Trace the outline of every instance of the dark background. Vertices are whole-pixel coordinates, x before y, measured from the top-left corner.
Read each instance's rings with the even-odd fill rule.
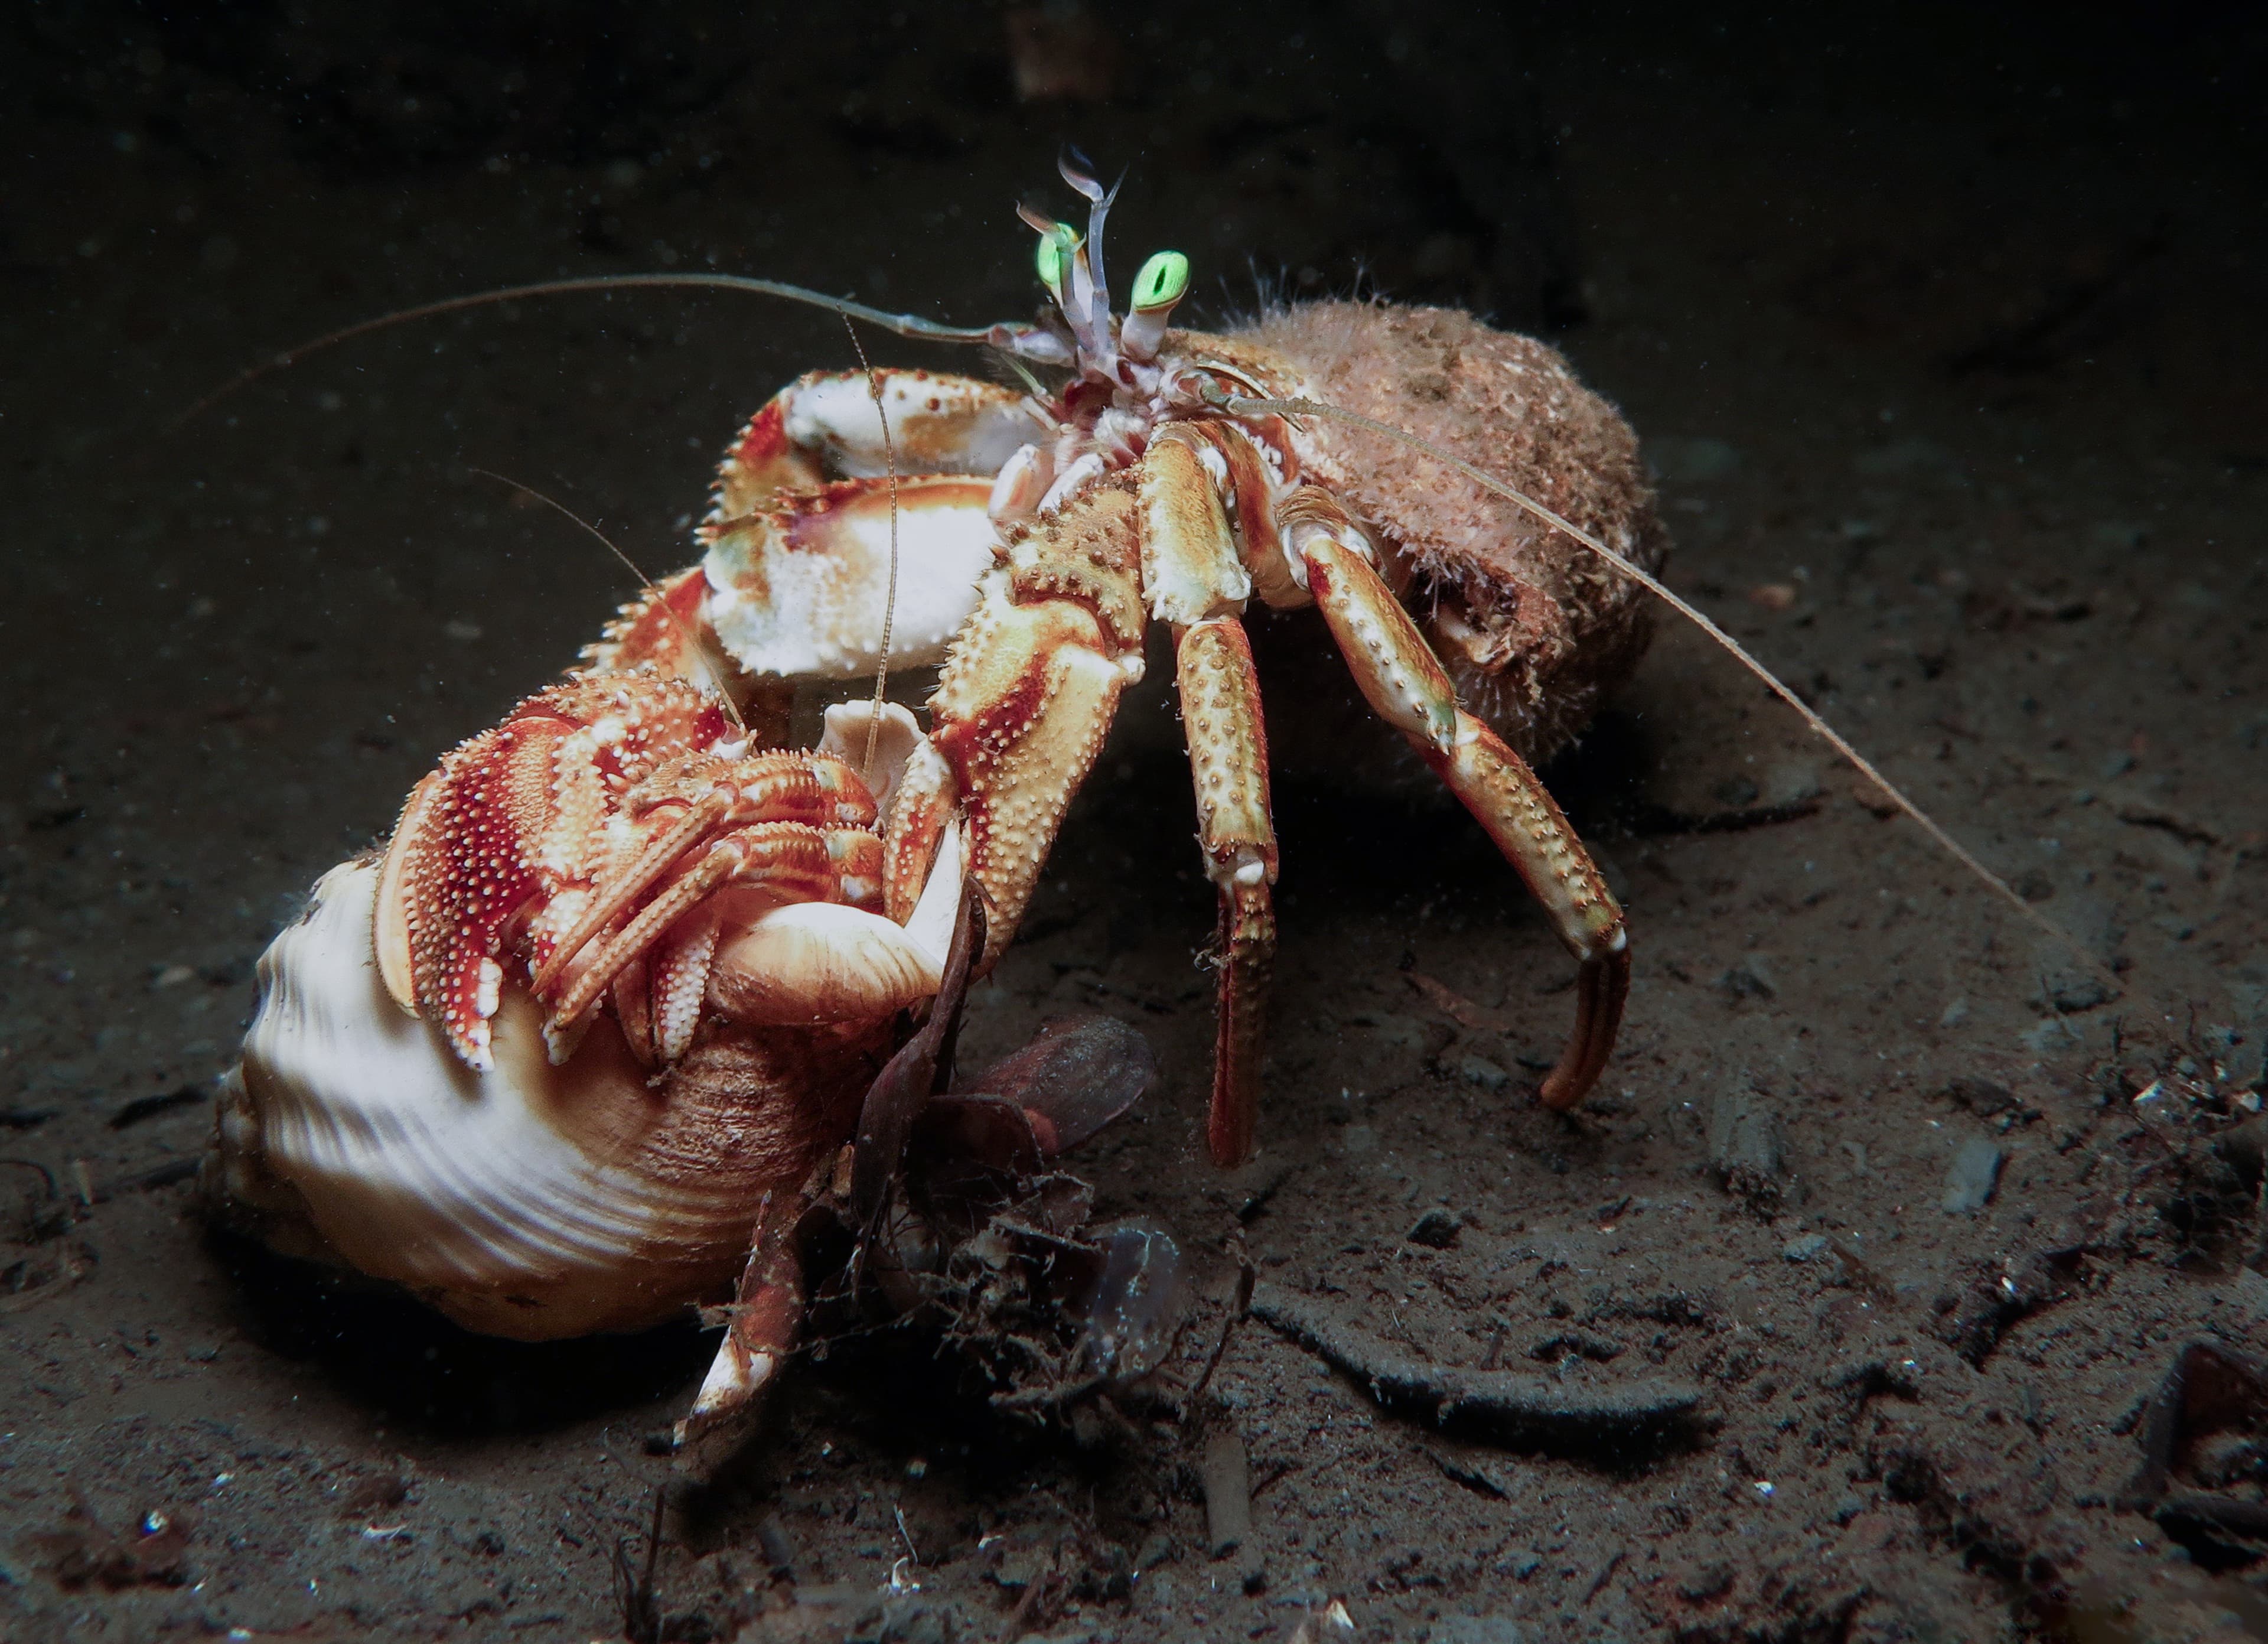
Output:
[[[1211,1031],[1170,698],[1138,698],[971,1032],[998,1048],[1070,1003],[1138,1017],[1167,1079],[1092,1165],[1108,1211],[1162,1218],[1201,1258],[1200,1345],[1219,1330],[1230,1250],[1445,1363],[1494,1353],[1609,1378],[1660,1365],[1709,1389],[1722,1425],[1692,1450],[1623,1465],[1448,1449],[1256,1325],[1237,1334],[1214,1390],[1255,1458],[1258,1547],[1210,1559],[1187,1432],[1102,1450],[996,1433],[905,1364],[806,1366],[745,1483],[671,1511],[660,1585],[676,1636],[1173,1635],[1279,1637],[1332,1596],[1375,1638],[2212,1638],[2263,1628],[2257,1567],[2115,1505],[2137,1458],[2131,1414],[2189,1338],[2262,1350],[2257,1210],[2207,1168],[2262,1073],[2263,498],[2268,478],[2263,14],[2256,8],[1220,6],[1134,8],[17,4],[0,18],[0,1583],[24,1636],[150,1636],[161,1627],[584,1637],[617,1626],[609,1558],[666,1471],[638,1441],[682,1405],[705,1351],[691,1331],[521,1353],[453,1336],[410,1309],[326,1297],[202,1232],[184,1174],[252,1000],[252,962],[320,870],[377,837],[437,754],[565,667],[630,586],[586,541],[468,469],[508,473],[597,520],[652,571],[681,563],[717,451],[779,381],[854,359],[831,317],[703,293],[517,303],[364,336],[174,424],[200,395],[281,346],[429,299],[568,274],[717,267],[968,323],[1024,314],[1036,298],[1018,199],[1070,212],[1053,159],[1071,142],[1127,185],[1111,220],[1120,281],[1155,246],[1191,255],[1194,322],[1225,328],[1266,300],[1355,293],[1463,306],[1559,345],[1642,433],[1678,548],[1670,579],[1758,650],[2123,984],[2109,994],[1926,847],[1690,633],[1672,629],[1586,745],[1550,772],[1633,913],[1639,980],[1612,1088],[1572,1124],[1538,1117],[1525,1093],[1563,1027],[1565,961],[1462,818],[1387,797],[1367,753],[1282,783],[1284,949],[1262,1160],[1233,1182],[1211,1176],[1195,1140]],[[1761,1200],[1729,1186],[1712,1132],[1728,1096],[1770,1106],[1786,1178]],[[2091,1251],[1976,1355],[1962,1300],[2066,1246]],[[1974,1220],[1940,1212],[1948,1159],[1979,1135],[2005,1150],[1999,1198]],[[2185,1058],[2204,1106],[2172,1142],[2129,1117],[2133,1094]],[[1896,1397],[1822,1388],[1819,1368],[1874,1358],[1930,1371]],[[862,1620],[899,1546],[895,1506],[925,1558],[924,1597]],[[1438,1019],[1403,978],[1414,968],[1516,1022],[1502,1031]],[[1436,1201],[1467,1222],[1445,1252],[1400,1237]],[[982,367],[870,333],[875,358]],[[762,1525],[789,1536],[797,1580],[774,1580]]]

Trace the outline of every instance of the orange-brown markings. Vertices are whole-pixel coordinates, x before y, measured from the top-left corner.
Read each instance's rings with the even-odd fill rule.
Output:
[[[731,828],[758,822],[792,822],[809,827],[871,828],[875,814],[871,794],[845,763],[828,756],[777,752],[736,761],[702,752],[671,760],[624,797],[623,808],[653,837],[630,867],[609,874],[595,887],[592,903],[573,927],[550,945],[534,971],[529,985],[539,996],[546,992],[584,947],[701,843]]]
[[[1288,561],[1281,551],[1272,500],[1277,483],[1250,438],[1230,424],[1211,420],[1197,420],[1171,425],[1185,440],[1200,441],[1220,453],[1227,465],[1236,543],[1241,562],[1253,580],[1255,594],[1272,608],[1284,608],[1306,605],[1308,597],[1293,579]]]
[[[1270,984],[1276,930],[1269,885],[1276,877],[1278,852],[1270,814],[1266,731],[1248,641],[1241,622],[1229,617],[1184,629],[1177,642],[1177,680],[1195,786],[1200,839],[1219,892],[1215,1075],[1208,1119],[1208,1146],[1215,1161],[1226,1167],[1241,1163],[1250,1151],[1256,1122],[1267,998]],[[1240,859],[1249,856],[1265,869],[1259,883],[1244,883],[1233,876]]]
[[[1250,1154],[1257,1120],[1264,1035],[1265,1003],[1271,981],[1276,932],[1271,902],[1265,885],[1228,887],[1221,900],[1219,941],[1222,975],[1217,1014],[1214,1088],[1208,1115],[1208,1150],[1215,1163],[1226,1168],[1241,1163]]]
[[[960,470],[967,465],[966,446],[972,424],[988,413],[1012,405],[1022,396],[996,385],[958,377],[941,378],[924,370],[899,370],[882,372],[885,383],[932,384],[949,392],[927,394],[910,405],[894,405],[889,427],[901,461],[910,469]]]
[[[1067,803],[1094,763],[1124,679],[1095,615],[1085,605],[1063,598],[1029,606],[985,605],[965,630],[932,700],[933,742],[953,769],[961,788],[970,833],[970,871],[990,903],[985,963],[991,963],[1008,945]]]
[[[719,708],[684,681],[599,675],[557,685],[520,704],[502,725],[459,746],[413,794],[395,832],[380,881],[388,899],[379,910],[381,958],[389,955],[397,922],[410,994],[423,1016],[440,1023],[459,1055],[477,1066],[487,1060],[485,962],[499,960],[511,929],[528,909],[594,876],[606,857],[605,823],[626,794],[671,758],[717,741],[726,727]]]
[[[884,912],[901,925],[910,920],[934,866],[946,829],[954,818],[958,794],[957,778],[951,763],[924,762],[909,766],[895,797],[886,837]]]
[[[1195,785],[1202,848],[1216,865],[1226,865],[1246,846],[1256,851],[1273,880],[1278,859],[1271,817],[1267,740],[1249,641],[1241,623],[1232,619],[1199,624],[1184,630],[1177,645],[1177,684]]]
[[[1459,713],[1460,745],[1450,754],[1422,749],[1428,762],[1481,823],[1550,917],[1557,933],[1577,959],[1590,959],[1605,951],[1624,924],[1621,911],[1557,802],[1528,766],[1494,733],[1469,714]]]
[[[733,883],[761,887],[784,902],[843,901],[838,851],[827,830],[796,822],[763,822],[739,828],[716,839],[686,872],[667,882],[644,907],[602,946],[552,1009],[553,1023],[571,1024],[590,1010],[620,974],[657,944],[674,924],[715,891]],[[865,865],[877,872],[880,866],[879,839]]]
[[[1147,617],[1142,597],[1135,483],[1130,474],[1120,474],[1101,481],[1051,517],[1011,529],[1006,539],[1013,590],[1020,603],[1037,604],[1053,598],[1076,601],[1094,615],[1116,650],[1140,652]]]
[[[662,675],[696,681],[706,677],[708,660],[699,653],[697,636],[704,631],[703,608],[708,588],[701,567],[696,565],[650,586],[641,599],[622,606],[599,643],[585,649],[584,660],[590,667],[625,671],[650,663]]]
[[[719,523],[718,534],[749,528],[774,530],[791,551],[832,555],[842,550],[841,533],[866,524],[879,527],[876,540],[883,541],[894,501],[891,488],[881,479],[863,478],[831,482],[812,490],[780,497],[762,518]],[[952,475],[901,476],[895,488],[895,506],[909,527],[928,512],[983,507],[990,496],[990,481]]]
[[[716,484],[712,518],[730,519],[752,513],[770,503],[779,492],[810,490],[824,483],[824,476],[816,460],[789,441],[784,428],[785,397],[792,389],[782,389],[758,411],[734,442],[720,467]]]

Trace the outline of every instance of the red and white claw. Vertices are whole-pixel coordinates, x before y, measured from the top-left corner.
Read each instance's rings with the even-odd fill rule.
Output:
[[[506,946],[525,915],[558,893],[593,882],[615,847],[611,823],[622,794],[686,748],[713,746],[729,729],[721,706],[683,682],[630,676],[584,679],[552,688],[519,704],[502,725],[460,745],[413,792],[398,823],[381,872],[375,946],[387,992],[405,1009],[438,1024],[467,1065],[483,1072],[492,1065],[489,1023],[498,1006]]]
[[[835,748],[740,756],[719,707],[687,683],[644,673],[587,677],[528,699],[501,726],[456,748],[412,796],[386,858],[379,891],[375,943],[381,972],[396,1003],[437,1025],[460,1061],[478,1072],[493,1066],[490,1025],[515,973],[545,1013],[544,1034],[554,1065],[563,1063],[609,998],[632,1052],[649,1065],[671,1065],[688,1051],[707,1007],[747,1024],[782,1025],[880,1020],[936,990],[944,943],[881,917],[886,863],[874,797],[843,755],[865,743],[873,710],[836,710],[829,718]],[[924,744],[904,710],[887,706],[875,739],[888,787]]]

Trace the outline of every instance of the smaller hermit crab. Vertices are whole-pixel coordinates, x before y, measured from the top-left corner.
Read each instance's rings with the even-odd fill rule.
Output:
[[[850,1135],[862,1096],[892,1050],[895,1014],[938,991],[962,891],[954,841],[942,853],[933,893],[902,925],[874,913],[878,804],[917,735],[902,710],[887,710],[886,759],[871,786],[833,748],[747,754],[719,704],[684,682],[635,675],[570,682],[527,700],[498,727],[456,748],[411,796],[387,852],[335,867],[261,961],[261,1006],[221,1097],[218,1165],[225,1201],[279,1250],[327,1257],[402,1286],[468,1328],[526,1340],[648,1326],[730,1285],[765,1194],[794,1189]],[[837,738],[858,736],[870,709],[838,710]]]

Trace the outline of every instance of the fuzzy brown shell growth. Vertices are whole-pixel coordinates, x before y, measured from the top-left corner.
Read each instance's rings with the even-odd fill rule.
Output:
[[[1412,447],[1342,424],[1314,419],[1293,436],[1302,463],[1386,541],[1398,586],[1449,670],[1461,699],[1533,763],[1549,759],[1586,726],[1604,692],[1628,677],[1649,638],[1649,596],[1587,548]],[[1669,551],[1632,431],[1609,403],[1581,385],[1558,351],[1529,337],[1495,331],[1460,311],[1324,301],[1274,312],[1227,338],[1230,356],[1276,392],[1298,392],[1410,432],[1494,475],[1653,571]]]

